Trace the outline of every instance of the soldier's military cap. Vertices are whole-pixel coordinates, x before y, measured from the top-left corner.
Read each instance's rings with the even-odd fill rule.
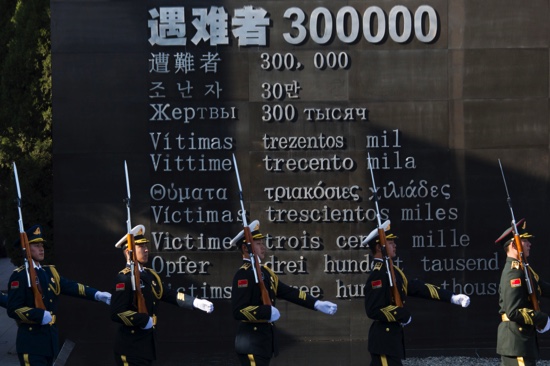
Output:
[[[28,239],[29,244],[38,243],[45,243],[46,241],[43,237],[43,231],[41,225],[37,224],[37,225],[32,226],[25,231],[26,234]],[[21,239],[19,238],[13,242],[14,249],[21,246]]]
[[[26,230],[27,237],[29,242],[29,244],[36,243],[45,242],[45,239],[43,238],[42,229],[41,225],[34,225]]]
[[[378,228],[374,228],[369,234],[362,242],[361,245],[364,246],[368,244],[371,249],[375,247],[380,241],[378,232]],[[387,240],[393,240],[399,237],[397,237],[397,236],[390,232],[389,233],[391,221],[390,220],[386,220],[382,225],[383,230],[384,228],[385,235]]]
[[[149,243],[149,241],[145,236],[145,226],[143,225],[138,225],[131,229],[131,232],[134,236],[134,242],[136,245],[140,245],[144,244]],[[124,235],[115,245],[115,247],[118,248],[125,249],[127,245],[127,235]]]
[[[248,226],[250,230],[251,234],[253,240],[260,240],[265,238],[265,237],[260,231],[260,224],[259,220],[253,220]],[[244,243],[245,239],[246,240],[244,236],[244,229],[243,229],[231,240],[230,245],[234,245],[242,239]]]
[[[495,242],[495,244],[498,244],[505,248],[514,241],[515,230],[514,229],[514,225],[512,225],[508,228],[507,228]],[[520,238],[529,238],[534,236],[524,230],[526,230],[526,223],[525,219],[520,219],[516,224],[516,228],[518,229],[518,233]]]

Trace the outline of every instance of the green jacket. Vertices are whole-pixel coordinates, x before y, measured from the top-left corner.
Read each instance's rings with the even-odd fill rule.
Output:
[[[499,302],[502,321],[499,325],[497,337],[497,353],[504,356],[535,358],[539,357],[536,327],[544,328],[548,320],[548,315],[540,311],[533,311],[533,305],[529,299],[528,289],[525,280],[525,273],[517,260],[507,257],[501,276],[499,288]],[[537,274],[530,268],[533,281],[532,287],[538,296],[550,296],[550,283],[541,280]]]

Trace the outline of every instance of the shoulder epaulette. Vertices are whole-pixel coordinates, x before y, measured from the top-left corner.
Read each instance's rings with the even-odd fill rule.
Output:
[[[521,269],[521,263],[519,261],[515,260],[511,262],[511,269]]]
[[[249,262],[245,262],[247,263],[243,263],[243,265],[239,268],[246,270],[250,268],[251,267],[251,263]]]
[[[374,270],[380,270],[383,266],[383,262],[378,262],[378,260],[375,264],[375,265],[373,269]]]
[[[14,269],[14,272],[22,272],[20,271],[25,270],[25,266],[23,265]]]
[[[53,265],[43,265],[43,267],[50,267],[55,268],[55,265],[51,264]]]
[[[128,274],[131,270],[131,269],[127,267],[125,268],[118,273],[123,274],[125,275]]]

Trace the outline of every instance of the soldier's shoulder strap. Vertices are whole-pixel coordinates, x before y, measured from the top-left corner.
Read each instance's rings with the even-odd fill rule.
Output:
[[[130,273],[131,269],[127,267],[126,267],[120,271],[119,270],[119,274],[126,275]]]
[[[13,272],[20,272],[25,270],[25,265],[22,265],[18,267],[13,270]]]
[[[251,264],[250,262],[246,262],[244,263],[243,263],[241,267],[240,268],[240,269],[247,270],[251,268]]]

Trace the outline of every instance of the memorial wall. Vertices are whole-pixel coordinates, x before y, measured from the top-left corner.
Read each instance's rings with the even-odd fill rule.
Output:
[[[418,278],[472,298],[469,309],[409,297],[406,302],[413,314],[413,322],[405,329],[408,349],[495,349],[498,321],[498,284],[505,254],[494,242],[512,224],[499,158],[503,166],[516,220],[526,218],[528,232],[534,234],[531,264],[542,277],[550,275],[545,263],[548,249],[549,64],[548,1],[406,1],[76,1],[52,0],[53,113],[56,265],[64,275],[103,290],[114,290],[114,276],[124,265],[123,255],[113,246],[126,232],[126,189],[124,162],[128,165],[131,190],[131,223],[145,225],[151,244],[150,265],[173,287],[214,302],[214,314],[188,313],[163,304],[159,318],[159,341],[181,348],[181,342],[223,340],[230,348],[236,325],[230,310],[232,277],[241,264],[240,253],[229,241],[243,228],[233,153],[238,163],[247,221],[259,220],[269,249],[267,263],[283,282],[338,305],[338,313],[331,317],[279,301],[282,316],[277,325],[288,341],[366,342],[370,323],[363,308],[364,289],[372,264],[371,252],[360,243],[378,225],[372,176],[376,183],[380,220],[391,220],[391,231],[398,236],[396,264],[411,278]],[[109,347],[115,329],[106,307],[69,300],[64,303],[63,336],[76,339],[82,350]],[[541,346],[548,346],[548,337],[541,336]]]

